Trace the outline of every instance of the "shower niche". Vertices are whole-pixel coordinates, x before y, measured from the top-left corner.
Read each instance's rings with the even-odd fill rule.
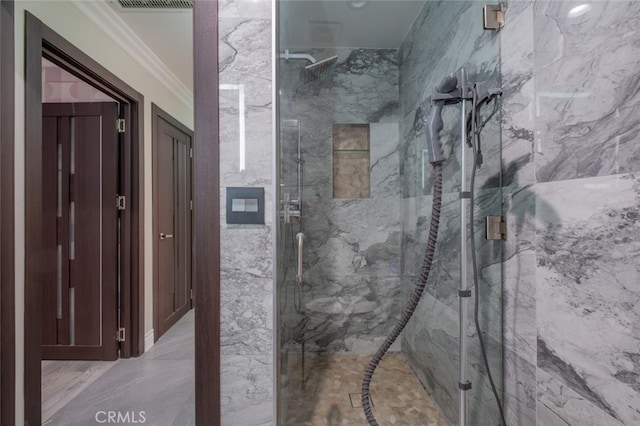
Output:
[[[370,124],[333,124],[332,130],[333,186],[333,198],[343,198],[347,199],[370,198]]]

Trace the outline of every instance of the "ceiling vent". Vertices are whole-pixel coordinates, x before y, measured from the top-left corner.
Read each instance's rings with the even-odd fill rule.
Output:
[[[118,2],[122,8],[127,9],[193,9],[193,0],[118,0]]]

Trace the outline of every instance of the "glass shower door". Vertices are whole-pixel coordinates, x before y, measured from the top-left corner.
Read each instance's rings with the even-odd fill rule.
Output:
[[[482,29],[482,4],[474,1],[435,2],[429,1],[324,2],[279,1],[278,46],[279,182],[281,217],[278,232],[278,341],[279,345],[278,424],[312,424],[316,421],[367,424],[360,405],[361,380],[368,361],[395,325],[420,272],[430,220],[432,176],[426,149],[425,134],[433,90],[445,76],[465,68],[470,86],[481,81],[488,87],[500,87],[499,33]],[[382,425],[395,421],[400,424],[459,424],[461,246],[468,247],[466,284],[479,294],[478,317],[498,395],[502,390],[502,242],[484,239],[485,216],[501,216],[501,148],[499,115],[493,116],[481,133],[483,164],[477,173],[474,190],[476,253],[479,276],[477,288],[473,285],[469,239],[462,240],[462,227],[468,227],[468,209],[462,212],[461,200],[463,167],[469,179],[472,163],[470,149],[462,138],[462,110],[460,104],[444,107],[444,129],[441,133],[445,151],[443,208],[435,262],[423,298],[410,322],[380,364],[372,382],[373,411]],[[461,327],[468,340],[467,370],[471,388],[467,393],[469,425],[498,425],[499,415],[488,378],[474,323],[475,306],[472,297],[467,305],[467,322]],[[404,12],[406,25],[394,46],[380,47],[374,34],[391,34],[393,30],[371,20],[369,12],[388,16],[387,22],[397,22]],[[363,30],[371,39],[347,39],[345,33],[364,23]],[[298,254],[303,253],[304,283],[296,282]],[[328,64],[319,72],[308,72],[316,64]],[[297,233],[306,235],[300,252]],[[487,119],[492,105],[480,111]]]
[[[402,336],[402,351],[408,358],[416,375],[437,404],[449,424],[460,424],[460,396],[466,394],[467,425],[500,425],[500,416],[488,378],[474,321],[475,296],[479,296],[478,317],[485,344],[487,359],[498,396],[502,394],[502,242],[485,239],[485,217],[502,215],[501,136],[499,113],[489,121],[480,136],[484,161],[476,176],[473,195],[469,187],[473,164],[472,150],[462,138],[463,122],[461,104],[445,106],[443,110],[444,128],[441,133],[445,153],[442,215],[434,265],[422,300]],[[464,68],[468,75],[468,84],[484,83],[484,88],[501,88],[499,34],[482,28],[482,4],[471,1],[450,2],[427,2],[402,45],[402,80],[401,101],[404,113],[401,123],[403,178],[403,276],[407,296],[412,287],[421,264],[427,239],[432,199],[432,170],[426,159],[425,133],[426,119],[430,111],[430,103],[425,101],[445,77]],[[469,209],[461,207],[464,199],[475,206],[475,252],[479,275],[478,288],[473,285],[473,258],[470,244]],[[466,320],[461,327],[461,298],[469,295],[459,290],[463,286],[472,290],[468,298]],[[462,377],[471,382],[471,390],[460,391]],[[486,119],[493,110],[493,105],[488,105],[479,111]],[[461,328],[466,336],[466,349],[460,347]],[[466,113],[470,112],[471,101],[466,101]],[[466,366],[467,374],[461,374],[461,365]],[[466,352],[466,362],[459,357]],[[466,226],[466,239],[461,235]]]
[[[300,351],[299,347],[304,320],[301,289],[303,277],[299,275],[300,235],[302,230],[301,207],[302,194],[303,164],[300,147],[300,121],[295,119],[281,119],[279,124],[279,180],[278,197],[280,205],[277,229],[278,236],[277,245],[277,314],[279,319],[277,332],[278,346],[278,365],[279,377],[278,410],[284,418],[288,408],[288,395],[291,368],[295,363],[293,359]]]

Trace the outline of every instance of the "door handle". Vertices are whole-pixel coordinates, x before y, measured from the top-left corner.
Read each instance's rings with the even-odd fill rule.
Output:
[[[160,233],[160,240],[168,239],[173,238],[173,234],[168,234]]]

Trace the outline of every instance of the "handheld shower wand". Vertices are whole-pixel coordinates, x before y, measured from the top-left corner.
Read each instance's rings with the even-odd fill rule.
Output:
[[[458,83],[458,79],[453,73],[443,79],[440,84],[436,87],[434,96],[432,99],[431,115],[427,121],[427,127],[426,136],[429,162],[433,164],[441,163],[445,160],[439,133],[443,129],[442,110],[447,103],[448,98],[438,99],[437,94],[446,95],[456,91]]]
[[[438,232],[442,198],[442,169],[445,159],[440,134],[443,129],[442,111],[444,106],[461,103],[462,110],[461,181],[461,216],[463,223],[461,230],[461,282],[459,290],[460,300],[460,379],[458,384],[460,396],[459,411],[459,420],[462,425],[467,425],[467,397],[465,392],[471,389],[471,383],[468,379],[466,331],[467,323],[467,299],[471,294],[466,283],[466,254],[467,234],[465,216],[468,206],[471,218],[469,229],[471,233],[474,275],[474,283],[476,291],[475,308],[475,321],[487,372],[500,412],[502,423],[506,425],[501,403],[491,376],[478,319],[478,277],[475,253],[473,219],[473,190],[476,170],[481,162],[479,135],[480,131],[497,110],[497,103],[491,115],[484,121],[480,119],[480,108],[503,93],[499,88],[484,90],[480,84],[468,85],[466,72],[463,67],[458,73],[446,76],[434,90],[431,100],[431,111],[426,123],[426,139],[429,162],[432,164],[434,172],[432,211],[428,239],[419,279],[414,288],[398,322],[374,355],[366,369],[362,383],[361,397],[363,410],[370,426],[379,426],[372,412],[370,397],[370,385],[376,368],[388,350],[407,324],[415,311],[424,291],[433,263]],[[474,167],[469,192],[466,188],[464,145],[465,139],[474,149]],[[471,112],[467,117],[466,106],[471,100]],[[462,197],[463,192],[470,194]]]

